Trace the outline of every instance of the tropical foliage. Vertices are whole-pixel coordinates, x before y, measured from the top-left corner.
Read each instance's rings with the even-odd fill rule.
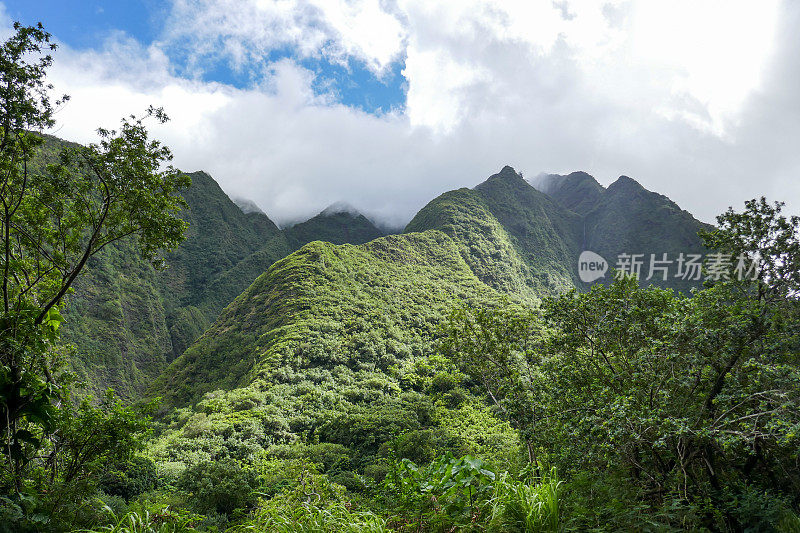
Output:
[[[337,532],[670,530],[715,531],[799,531],[800,380],[800,218],[782,216],[781,205],[757,199],[719,216],[716,228],[702,225],[667,199],[624,177],[605,189],[584,173],[550,177],[544,195],[508,166],[475,188],[446,192],[419,212],[403,234],[384,236],[363,216],[329,209],[304,223],[280,230],[261,212],[237,208],[207,173],[183,174],[169,166],[170,151],[149,138],[144,119],[167,120],[159,108],[122,121],[119,130],[99,130],[100,142],[84,147],[44,136],[60,101],[51,101],[45,75],[53,46],[44,28],[18,26],[0,50],[0,163],[2,310],[0,317],[0,531],[79,531],[134,532],[233,531]],[[605,254],[631,245],[635,251],[711,250],[728,265],[702,287],[670,281],[657,288],[626,278],[577,290],[572,264],[588,241]],[[739,277],[738,263],[758,264],[751,276]],[[91,395],[108,384],[118,385],[124,400],[112,391]]]

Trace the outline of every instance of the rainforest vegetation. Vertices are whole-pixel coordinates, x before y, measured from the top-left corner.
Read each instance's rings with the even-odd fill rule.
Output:
[[[54,99],[46,75],[54,45],[43,27],[18,26],[0,50],[0,211],[2,291],[0,326],[0,531],[178,532],[185,531],[343,532],[492,531],[800,531],[800,218],[782,213],[782,204],[756,199],[718,216],[716,227],[702,224],[667,199],[624,177],[605,189],[586,173],[556,176],[539,192],[508,166],[474,189],[453,190],[433,200],[398,234],[386,235],[363,215],[329,209],[302,224],[279,229],[264,213],[237,208],[207,173],[174,170],[169,149],[150,137],[146,125],[168,119],[157,107],[122,120],[118,129],[98,129],[98,142],[84,147],[44,135],[66,97]],[[601,253],[697,251],[758,262],[752,276],[738,276],[735,260],[701,283],[680,280],[650,284],[625,276],[588,286],[577,279],[572,265],[586,244]]]

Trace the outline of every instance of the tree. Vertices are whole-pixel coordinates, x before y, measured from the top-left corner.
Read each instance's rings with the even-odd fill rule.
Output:
[[[575,476],[582,472],[605,472],[605,480],[616,484],[618,494],[628,493],[669,526],[690,518],[712,528],[768,527],[766,515],[785,506],[797,508],[800,491],[800,470],[797,465],[800,411],[800,218],[781,216],[781,204],[770,205],[764,199],[747,202],[744,212],[729,211],[718,218],[718,229],[703,235],[707,246],[728,259],[729,269],[689,298],[659,288],[641,288],[634,279],[622,279],[609,286],[596,285],[587,293],[572,292],[543,301],[541,317],[552,333],[544,335],[529,327],[530,335],[518,335],[512,322],[494,312],[499,320],[482,318],[483,311],[461,320],[450,335],[468,372],[485,383],[488,390],[519,391],[509,396],[517,413],[524,412],[524,390],[530,396],[528,425],[517,425],[561,472]],[[757,262],[750,276],[739,276],[739,260],[748,265]],[[742,501],[756,502],[757,511],[744,509]],[[483,331],[479,335],[471,334],[470,324],[478,324]],[[484,377],[495,376],[495,386]]]
[[[534,469],[538,468],[534,440],[540,414],[537,382],[541,379],[539,369],[542,343],[546,334],[539,317],[531,311],[507,305],[498,309],[480,309],[473,311],[464,308],[454,310],[443,327],[444,334],[441,349],[446,354],[466,373],[479,383],[502,418],[506,419],[519,432],[527,446],[528,458]]]
[[[99,142],[88,146],[76,146],[63,150],[55,164],[41,165],[41,153],[46,139],[41,132],[54,125],[54,109],[68,98],[51,101],[52,86],[46,82],[46,71],[53,61],[49,52],[56,48],[41,24],[28,28],[15,23],[15,34],[0,47],[0,213],[2,292],[0,315],[0,414],[4,427],[0,442],[5,473],[4,479],[18,495],[22,488],[26,470],[47,440],[56,438],[59,407],[67,396],[51,365],[58,339],[59,309],[91,257],[119,239],[133,239],[144,258],[160,264],[160,254],[181,242],[186,225],[177,215],[185,204],[177,192],[190,184],[189,178],[170,166],[171,150],[149,137],[143,120],[152,119],[162,123],[168,120],[163,110],[150,107],[143,116],[123,119],[118,130],[98,129]]]

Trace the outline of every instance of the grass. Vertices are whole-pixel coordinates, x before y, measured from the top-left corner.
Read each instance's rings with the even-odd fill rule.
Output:
[[[490,501],[491,515],[489,522],[490,530],[494,531],[515,532],[557,532],[559,528],[559,489],[561,485],[554,469],[550,474],[533,484],[511,480],[507,473],[500,475],[496,481],[493,496]]]
[[[119,517],[107,506],[105,508],[111,516],[113,524],[90,530],[82,530],[83,533],[180,533],[196,531],[193,526],[200,518],[184,513],[177,513],[165,507],[156,512],[152,513],[148,510],[132,510]]]
[[[344,503],[338,503],[330,507],[320,508],[310,504],[301,505],[293,509],[288,513],[282,510],[270,509],[259,514],[254,522],[237,530],[242,533],[251,531],[285,533],[382,533],[392,531],[387,525],[386,520],[368,511],[353,511]]]

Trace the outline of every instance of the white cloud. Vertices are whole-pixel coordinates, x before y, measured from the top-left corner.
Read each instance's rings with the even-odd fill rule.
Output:
[[[118,34],[96,53],[60,49],[51,75],[59,91],[71,92],[73,99],[59,115],[61,137],[87,141],[96,125],[113,126],[119,116],[163,104],[174,121],[152,130],[173,148],[177,165],[186,170],[207,169],[231,196],[252,198],[279,223],[312,215],[335,201],[345,201],[370,214],[401,225],[434,196],[449,189],[476,184],[507,163],[531,176],[543,171],[586,170],[607,184],[621,174],[631,175],[707,221],[727,207],[764,193],[778,200],[799,197],[800,67],[794,30],[800,21],[800,8],[794,4],[722,4],[709,1],[674,3],[674,13],[643,2],[571,2],[564,4],[470,0],[449,3],[401,0],[395,3],[255,2],[216,0],[177,0],[163,40],[146,47]],[[238,61],[243,69],[276,47],[293,46],[303,55],[325,54],[337,62],[355,58],[379,73],[398,57],[406,56],[407,104],[405,108],[379,117],[336,103],[331,95],[314,95],[314,74],[287,60],[258,65],[258,84],[242,89],[180,77],[163,52],[168,43],[179,43],[199,60],[210,54]]]
[[[402,51],[404,32],[400,21],[392,14],[383,9],[379,0],[174,0],[164,34],[164,45],[169,46],[184,46],[186,54],[196,68],[210,58],[230,59],[235,67],[242,68],[251,62],[266,61],[271,51],[285,47],[292,47],[300,57],[324,57],[345,64],[351,57],[360,61],[380,76]]]

